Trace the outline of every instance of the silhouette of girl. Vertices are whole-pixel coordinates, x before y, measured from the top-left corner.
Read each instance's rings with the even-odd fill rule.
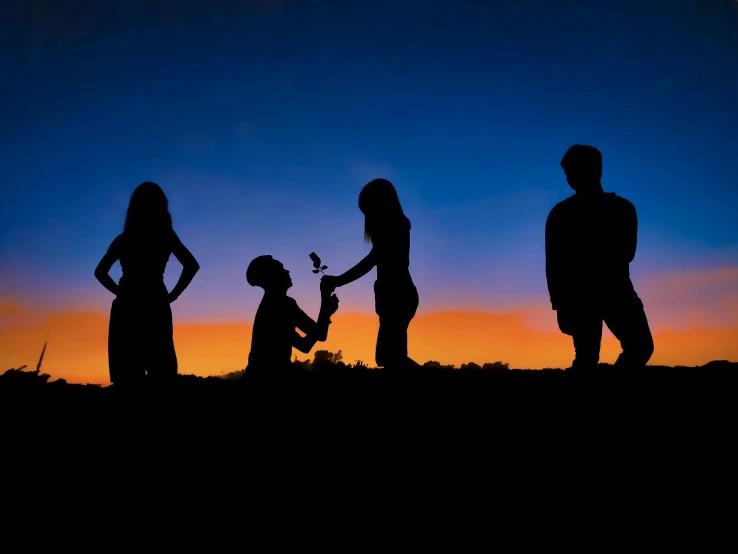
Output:
[[[166,197],[161,188],[153,182],[144,182],[135,189],[130,200],[123,232],[114,239],[95,270],[95,276],[103,286],[116,296],[111,306],[108,343],[109,367],[111,382],[118,384],[140,381],[147,375],[158,380],[173,378],[177,373],[177,361],[173,340],[172,313],[170,303],[176,300],[189,284],[199,269],[199,264],[174,231]],[[172,252],[184,267],[182,273],[172,292],[167,292],[163,278],[166,265]],[[117,285],[107,272],[117,260],[121,260],[122,276]]]
[[[409,272],[410,222],[403,212],[397,193],[391,182],[385,179],[375,179],[364,186],[359,196],[358,205],[365,217],[365,240],[372,243],[372,249],[364,259],[340,276],[323,276],[320,287],[329,293],[366,275],[373,267],[377,266],[377,279],[374,284],[375,298],[375,310],[379,318],[379,329],[376,347],[376,365],[391,368],[411,368],[419,365],[407,356],[407,333],[409,325],[417,310],[419,303],[418,293]]]

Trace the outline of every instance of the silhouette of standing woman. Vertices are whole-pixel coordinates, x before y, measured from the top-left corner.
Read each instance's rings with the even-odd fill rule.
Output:
[[[320,288],[329,293],[366,275],[373,267],[377,266],[377,279],[374,285],[376,313],[379,317],[379,329],[376,347],[376,362],[378,366],[394,369],[420,367],[407,354],[408,327],[417,310],[419,303],[418,293],[409,272],[410,222],[403,212],[397,193],[391,182],[385,179],[375,179],[364,186],[359,196],[358,205],[365,217],[365,240],[372,243],[372,249],[364,259],[340,276],[323,276]]]
[[[199,264],[173,230],[171,216],[168,210],[168,201],[160,186],[151,182],[144,182],[135,189],[130,200],[123,232],[115,238],[95,270],[95,276],[101,284],[116,296],[112,303],[109,327],[108,348],[110,379],[115,384],[139,382],[147,375],[159,381],[173,378],[177,373],[177,360],[173,340],[172,313],[170,303],[176,300],[189,284],[199,269]],[[171,292],[167,291],[163,278],[166,265],[172,252],[183,266],[182,274]],[[120,260],[122,275],[117,285],[108,273],[116,260]]]

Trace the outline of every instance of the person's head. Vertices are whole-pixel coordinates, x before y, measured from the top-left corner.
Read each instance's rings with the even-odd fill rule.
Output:
[[[567,182],[572,189],[578,192],[585,192],[600,188],[600,184],[602,175],[602,156],[600,151],[596,148],[591,146],[575,144],[569,148],[561,160],[560,164],[566,175]]]
[[[395,188],[389,180],[379,178],[373,180],[364,186],[360,193],[358,202],[359,208],[365,217],[365,240],[373,242],[373,238],[380,231],[400,226],[410,226],[410,222],[403,212],[398,195]]]
[[[290,276],[290,272],[284,268],[283,264],[269,255],[263,255],[255,258],[250,262],[246,272],[246,281],[252,286],[257,286],[262,287],[265,291],[286,292],[293,284]]]
[[[124,234],[164,234],[172,230],[172,219],[168,209],[168,200],[160,186],[152,182],[143,182],[135,189],[131,196],[124,226]]]

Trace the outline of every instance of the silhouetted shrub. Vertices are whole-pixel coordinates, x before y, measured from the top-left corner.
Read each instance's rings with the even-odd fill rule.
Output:
[[[441,370],[454,370],[457,368],[453,365],[444,365],[437,361],[428,361],[423,364],[422,368],[423,367],[428,369]]]
[[[243,377],[245,373],[245,369],[244,369],[228,373],[220,376],[221,379],[228,381],[239,380]]]
[[[18,368],[11,368],[4,372],[0,377],[0,382],[4,383],[23,384],[37,385],[44,384],[50,379],[50,375],[45,373],[40,373],[38,370],[34,371],[26,371],[25,368],[28,367],[24,365]]]
[[[314,357],[312,364],[314,365],[326,363],[337,364],[343,360],[342,350],[340,350],[335,354],[329,351],[325,350],[319,350],[315,352]]]
[[[499,361],[492,363],[485,363],[482,367],[481,369],[486,370],[509,370],[509,364],[507,363],[503,363]]]

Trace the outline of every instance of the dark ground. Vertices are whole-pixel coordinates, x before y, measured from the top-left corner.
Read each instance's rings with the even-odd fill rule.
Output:
[[[688,433],[691,426],[699,422],[717,426],[727,422],[735,404],[733,399],[738,381],[738,363],[715,361],[700,367],[651,367],[635,372],[603,365],[593,371],[574,373],[570,370],[452,370],[424,368],[421,373],[399,376],[382,371],[324,365],[277,381],[248,377],[238,380],[180,375],[172,387],[162,388],[150,386],[138,390],[49,382],[29,371],[11,371],[0,377],[0,401],[2,421],[20,432],[77,433],[84,429],[103,438],[113,425],[128,429],[139,428],[142,436],[163,423],[172,436],[184,430],[245,437],[252,433],[295,432],[306,435],[340,433],[349,439],[361,431],[389,436],[407,435],[451,438],[474,432],[481,438],[543,432],[577,434],[593,428],[601,435],[606,429],[643,435],[650,424],[656,436],[672,433]]]
[[[649,368],[635,373],[604,366],[584,375],[561,371],[430,371],[403,379],[377,371],[341,371],[328,367],[281,382],[180,376],[173,388],[132,390],[51,382],[10,374],[0,377],[0,412],[4,501],[21,520],[34,514],[80,518],[77,505],[116,526],[128,515],[145,527],[162,514],[180,513],[178,541],[202,520],[186,519],[199,510],[218,517],[236,516],[229,533],[255,533],[263,524],[277,527],[275,538],[284,536],[287,521],[318,520],[311,532],[323,529],[336,541],[344,525],[364,525],[364,532],[349,540],[363,542],[377,530],[399,525],[406,534],[435,514],[443,522],[422,533],[441,532],[454,515],[465,513],[466,524],[483,533],[508,533],[505,521],[556,523],[567,544],[585,540],[582,529],[600,525],[599,544],[645,530],[675,538],[682,525],[693,526],[695,514],[709,513],[713,526],[720,526],[721,506],[733,503],[735,479],[736,394],[738,363],[714,362],[698,368]],[[530,526],[516,540],[542,539],[554,545],[553,536]]]

